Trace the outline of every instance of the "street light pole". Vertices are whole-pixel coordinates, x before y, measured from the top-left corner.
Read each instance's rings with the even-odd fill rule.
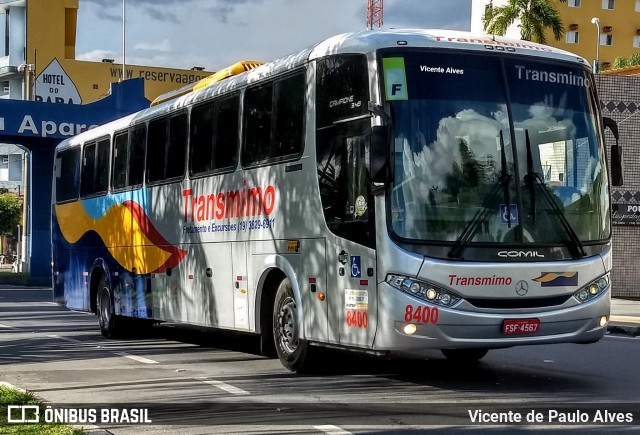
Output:
[[[591,23],[596,25],[597,29],[596,40],[597,38],[596,53],[596,57],[594,62],[593,71],[595,74],[599,73],[599,57],[600,35],[599,17],[594,17],[591,19]]]

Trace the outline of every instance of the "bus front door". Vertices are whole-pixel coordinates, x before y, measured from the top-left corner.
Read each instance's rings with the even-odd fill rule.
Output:
[[[341,244],[328,242],[327,250],[328,266],[327,274],[331,292],[329,304],[329,312],[331,336],[337,337],[340,344],[364,347],[372,347],[377,317],[376,272],[376,262],[375,251],[360,245],[343,240]]]
[[[329,304],[330,336],[337,337],[340,344],[371,347],[375,333],[377,311],[374,203],[371,192],[369,137],[370,125],[368,119],[344,123],[328,131],[327,140],[329,153],[324,160],[321,172],[321,191],[325,208],[325,219],[334,237],[327,238],[327,265],[328,287],[332,289]]]

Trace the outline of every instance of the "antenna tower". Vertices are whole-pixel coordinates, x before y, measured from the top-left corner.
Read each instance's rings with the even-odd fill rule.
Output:
[[[367,28],[371,31],[374,27],[381,28],[383,21],[383,0],[367,0],[367,15],[366,20]]]

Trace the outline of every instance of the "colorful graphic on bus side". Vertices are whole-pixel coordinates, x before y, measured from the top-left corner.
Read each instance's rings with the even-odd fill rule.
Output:
[[[149,219],[145,210],[139,203],[133,200],[127,200],[120,203],[107,203],[103,197],[94,199],[55,205],[55,211],[61,232],[66,241],[72,244],[77,243],[88,231],[94,231],[100,238],[115,260],[125,269],[129,271],[135,270],[137,274],[160,273],[179,264],[188,252],[172,245],[160,234]]]
[[[532,279],[535,281],[540,282],[542,287],[574,286],[578,286],[578,272],[543,272],[539,277]]]

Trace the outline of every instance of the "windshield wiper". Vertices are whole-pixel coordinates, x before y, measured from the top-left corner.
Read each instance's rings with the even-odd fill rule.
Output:
[[[472,219],[468,222],[452,248],[448,254],[449,258],[460,258],[465,248],[475,235],[479,227],[493,210],[498,201],[501,189],[503,190],[508,226],[511,227],[510,196],[509,191],[509,187],[512,177],[508,171],[503,135],[502,130],[500,130],[501,164],[501,174],[496,183],[485,198],[481,207],[475,214]]]
[[[524,177],[525,184],[529,188],[531,200],[533,219],[534,224],[536,216],[535,195],[535,186],[540,187],[544,197],[552,208],[553,212],[561,222],[562,226],[569,238],[570,246],[574,253],[582,257],[586,256],[583,244],[573,228],[556,202],[553,195],[547,189],[541,174],[537,173],[533,171],[533,160],[531,150],[531,145],[528,130],[525,130],[527,165],[527,173]]]

